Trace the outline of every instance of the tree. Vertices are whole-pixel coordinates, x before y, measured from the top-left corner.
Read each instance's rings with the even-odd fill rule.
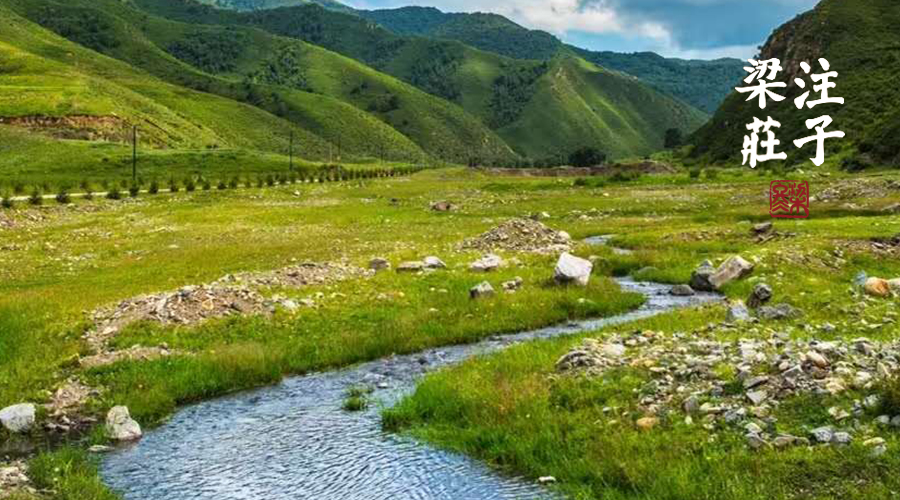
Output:
[[[681,146],[683,143],[683,136],[681,130],[677,128],[670,128],[665,132],[664,147],[667,149],[672,149]]]
[[[569,157],[569,163],[573,166],[582,168],[587,167],[597,166],[606,162],[607,154],[593,147],[584,147],[572,153]]]

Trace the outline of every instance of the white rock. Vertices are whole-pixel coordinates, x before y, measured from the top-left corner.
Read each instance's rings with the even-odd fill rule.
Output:
[[[731,282],[742,278],[753,272],[754,265],[739,256],[732,256],[721,265],[714,274],[709,277],[709,283],[717,290],[723,286]]]
[[[439,258],[435,256],[429,256],[424,259],[424,264],[425,268],[430,269],[442,269],[446,268],[446,264]]]
[[[495,290],[489,282],[485,281],[474,287],[470,291],[470,298],[476,299],[493,296],[495,294]]]
[[[15,433],[28,431],[34,425],[35,421],[35,405],[28,403],[24,403],[7,407],[0,411],[0,423],[8,430]]]
[[[559,259],[555,269],[555,281],[565,284],[572,283],[582,286],[587,286],[589,282],[593,266],[590,261],[576,257],[568,253],[563,253]]]
[[[502,258],[494,254],[488,254],[470,265],[470,270],[476,272],[488,272],[496,270],[504,264]]]
[[[108,434],[111,439],[119,441],[132,441],[142,438],[142,432],[138,423],[131,418],[128,408],[124,406],[115,406],[108,412],[106,420],[106,429]]]

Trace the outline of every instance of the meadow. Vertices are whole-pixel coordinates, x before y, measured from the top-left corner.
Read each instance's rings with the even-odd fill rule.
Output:
[[[775,174],[727,170],[615,179],[498,177],[476,169],[437,168],[402,177],[146,195],[120,200],[97,199],[0,209],[0,407],[25,401],[45,404],[60,385],[73,377],[100,392],[86,401],[80,413],[101,418],[110,407],[124,404],[147,429],[161,423],[180,405],[278,381],[285,376],[319,370],[583,318],[609,316],[639,307],[642,298],[621,292],[611,277],[626,275],[666,283],[686,283],[698,263],[739,254],[757,263],[754,275],[773,286],[777,298],[805,311],[802,319],[760,326],[752,324],[721,330],[721,338],[764,337],[773,327],[797,337],[892,339],[897,325],[887,320],[897,303],[891,299],[863,299],[853,293],[852,280],[859,271],[889,279],[900,275],[898,260],[865,249],[872,238],[900,234],[900,218],[882,211],[897,200],[896,175],[882,171],[852,177],[836,172],[813,174],[814,195],[821,195],[808,220],[775,222],[783,237],[762,243],[751,235],[752,224],[768,220],[765,191]],[[888,440],[888,453],[873,459],[863,447],[750,451],[739,432],[710,430],[673,421],[647,433],[624,419],[609,424],[604,407],[629,408],[646,375],[625,370],[600,379],[556,378],[553,363],[582,338],[568,338],[522,346],[429,376],[413,396],[385,414],[388,430],[407,432],[531,478],[553,475],[560,489],[575,498],[715,498],[725,491],[733,498],[881,498],[896,487],[896,430],[878,434]],[[278,308],[270,315],[232,316],[186,327],[142,322],[127,326],[110,341],[111,349],[164,345],[173,355],[86,368],[78,362],[91,353],[83,335],[92,330],[92,311],[132,297],[210,283],[230,274],[278,269],[311,261],[366,268],[375,256],[397,263],[439,256],[448,268],[430,273],[399,273],[394,270],[322,285],[265,288],[262,295],[311,304],[292,310]],[[594,277],[587,289],[550,284],[556,256],[502,250],[509,265],[487,276],[467,269],[482,252],[461,248],[460,243],[514,218],[538,214],[547,226],[572,234],[575,254],[594,257]],[[32,459],[30,481],[50,498],[115,498],[98,480],[87,446],[107,443],[101,428],[88,426],[67,444]],[[673,313],[613,330],[690,331],[726,321],[725,305]],[[850,391],[833,400],[783,405],[779,418],[787,422],[821,421],[826,407],[860,395]],[[517,277],[524,278],[521,291],[484,300],[470,300],[468,290],[486,279],[497,285]],[[625,254],[580,243],[585,237],[614,233],[613,244],[633,251]],[[729,284],[722,292],[730,298],[746,299],[756,279]],[[445,199],[458,207],[449,213],[432,210],[432,203]],[[0,435],[5,440],[42,439],[41,426],[29,436]],[[829,334],[816,329],[827,321],[838,326]],[[39,411],[40,423],[51,418]]]

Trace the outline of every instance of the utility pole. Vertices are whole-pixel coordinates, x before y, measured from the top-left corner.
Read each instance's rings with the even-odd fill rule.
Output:
[[[293,152],[294,134],[293,130],[291,130],[290,135],[290,141],[289,152],[290,164],[289,169],[292,173],[294,169],[293,160]]]
[[[133,183],[136,184],[137,157],[137,125],[134,125],[133,128],[133,166]]]
[[[339,163],[343,162],[342,161],[342,138],[340,134],[339,133],[338,140],[338,154],[337,158]]]

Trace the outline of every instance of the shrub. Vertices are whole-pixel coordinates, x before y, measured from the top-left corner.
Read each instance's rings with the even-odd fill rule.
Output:
[[[714,180],[718,178],[719,174],[719,170],[714,168],[709,168],[705,170],[705,176],[707,180]]]
[[[168,188],[170,192],[174,194],[179,192],[180,188],[176,179],[172,178],[171,178],[168,183]]]
[[[881,413],[889,415],[900,415],[900,376],[892,376],[879,383],[878,392],[880,393]]]
[[[43,199],[40,189],[35,188],[32,192],[28,199],[29,204],[36,206],[43,204]]]
[[[701,170],[698,168],[692,168],[689,173],[689,177],[692,179],[698,179],[701,175]]]
[[[91,185],[89,181],[85,179],[80,182],[79,186],[82,191],[83,192],[87,192],[91,190]]]
[[[574,186],[579,187],[586,187],[588,184],[588,180],[585,178],[577,178],[574,182]]]
[[[228,188],[228,185],[226,184],[224,180],[220,180],[217,185],[217,189],[220,190],[224,190]]]
[[[120,200],[122,197],[122,195],[118,188],[119,187],[113,186],[107,191],[106,198],[112,200]]]
[[[188,178],[185,182],[185,188],[187,192],[194,192],[196,189],[196,185],[193,179],[192,178]]]
[[[240,186],[240,182],[239,178],[235,176],[231,180],[228,186],[232,189],[236,189]]]
[[[94,195],[93,191],[89,188],[84,192],[83,197],[83,199],[89,201],[93,200],[94,196]]]
[[[71,203],[71,198],[69,194],[66,189],[62,189],[56,196],[56,200],[58,204],[66,205]]]
[[[577,150],[569,156],[569,162],[573,166],[582,168],[602,165],[606,160],[607,155],[603,152],[593,147],[584,147]]]
[[[19,182],[15,182],[13,186],[13,193],[16,195],[20,195],[24,194],[25,190],[25,186],[24,183]]]
[[[150,184],[148,189],[148,193],[152,195],[158,194],[159,190],[159,185],[157,181],[153,180]]]
[[[259,188],[260,188],[264,187],[265,183],[265,179],[261,176],[257,176],[256,182],[256,186]]]
[[[202,187],[203,191],[207,191],[211,190],[212,186],[210,181],[205,179],[202,182]]]
[[[5,209],[11,209],[14,207],[14,203],[13,199],[9,196],[8,195],[3,197],[0,200],[0,207],[4,208]]]

